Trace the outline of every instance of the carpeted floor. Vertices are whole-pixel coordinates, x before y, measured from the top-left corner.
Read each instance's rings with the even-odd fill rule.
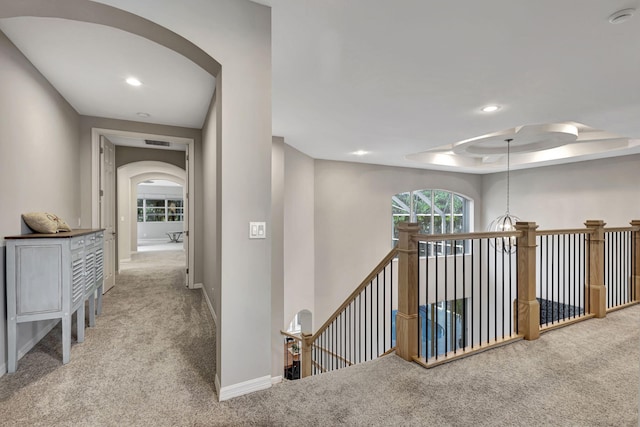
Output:
[[[428,370],[392,355],[346,369],[296,381],[288,381],[261,392],[218,403],[213,385],[215,340],[212,322],[201,292],[184,289],[182,252],[143,253],[123,270],[114,289],[104,296],[104,314],[99,317],[95,328],[87,328],[85,343],[72,345],[71,362],[62,366],[59,333],[57,327],[20,361],[17,373],[0,377],[0,426],[233,426],[237,425],[280,426],[300,425],[311,426],[353,425],[358,426],[508,426],[638,426],[638,394],[640,370],[640,305],[609,314],[605,320],[594,319],[543,334],[539,341],[523,341]]]

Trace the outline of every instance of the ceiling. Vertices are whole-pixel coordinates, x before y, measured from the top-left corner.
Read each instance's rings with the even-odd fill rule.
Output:
[[[619,9],[640,8],[637,0],[543,0],[529,1],[495,0],[422,1],[416,0],[325,0],[321,1],[263,0],[255,1],[272,7],[273,134],[284,137],[286,143],[315,158],[481,173],[491,172],[505,168],[506,139],[513,139],[512,168],[521,168],[640,153],[640,11],[625,22],[612,25],[607,18]],[[80,114],[201,128],[215,85],[211,76],[181,56],[140,37],[102,26],[47,18],[16,18],[0,20],[0,27]],[[122,81],[131,74],[144,82],[138,89],[126,86]],[[492,103],[501,106],[495,113],[482,113],[481,108]],[[151,117],[141,118],[136,113],[147,112]],[[155,7],[151,1],[138,7]]]
[[[0,28],[7,36],[71,105],[81,115],[155,123],[201,129],[215,86],[215,78],[182,55],[142,37],[107,26],[54,18],[21,17],[0,19]],[[135,88],[125,83],[125,79],[136,76],[143,84]]]

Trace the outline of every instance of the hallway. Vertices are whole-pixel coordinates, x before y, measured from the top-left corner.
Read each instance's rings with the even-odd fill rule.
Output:
[[[84,425],[88,426],[115,425],[179,425],[190,424],[190,414],[201,416],[205,414],[214,418],[218,410],[213,383],[215,370],[213,322],[200,290],[189,290],[184,287],[184,253],[179,251],[137,253],[134,260],[125,264],[116,279],[116,286],[104,296],[103,314],[97,318],[96,327],[86,329],[85,343],[77,344],[72,337],[71,362],[65,366],[61,364],[60,330],[59,325],[20,361],[17,373],[0,377],[0,425]]]

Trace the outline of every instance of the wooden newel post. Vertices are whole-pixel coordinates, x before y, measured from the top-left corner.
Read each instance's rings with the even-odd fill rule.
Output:
[[[396,317],[396,354],[406,360],[411,361],[418,353],[418,270],[417,243],[412,240],[411,236],[418,233],[420,229],[418,223],[400,223],[398,227],[399,233],[398,252],[398,309]]]
[[[311,352],[313,340],[312,339],[312,334],[304,333],[304,331],[301,335],[302,340],[301,359],[301,378],[311,376],[312,372],[312,352]]]
[[[589,220],[585,222],[585,226],[594,230],[589,239],[589,244],[587,249],[589,266],[589,276],[585,291],[589,297],[589,311],[594,314],[596,318],[604,318],[606,315],[606,290],[604,284],[604,246],[605,240],[604,229],[605,223],[601,220]]]
[[[517,222],[515,226],[516,230],[522,232],[522,236],[517,238],[517,261],[518,265],[517,278],[517,293],[518,333],[524,335],[525,340],[534,340],[539,338],[540,332],[540,307],[536,295],[536,230],[538,227],[535,222]]]
[[[631,273],[632,275],[630,283],[631,289],[631,296],[633,301],[640,301],[640,220],[634,220],[630,222],[632,227],[638,227],[638,229],[632,233],[633,244],[632,253],[633,258],[632,261]]]

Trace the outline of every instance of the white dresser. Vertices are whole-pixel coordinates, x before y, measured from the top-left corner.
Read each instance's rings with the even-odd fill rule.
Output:
[[[70,358],[71,336],[71,316],[77,311],[77,342],[84,342],[85,312],[85,301],[89,299],[89,325],[94,326],[96,313],[100,313],[102,302],[103,270],[104,253],[103,248],[104,230],[91,229],[51,234],[30,234],[5,237],[6,243],[7,330],[8,350],[8,373],[14,373],[17,367],[17,324],[48,319],[62,319],[62,338],[63,364],[68,363]]]

